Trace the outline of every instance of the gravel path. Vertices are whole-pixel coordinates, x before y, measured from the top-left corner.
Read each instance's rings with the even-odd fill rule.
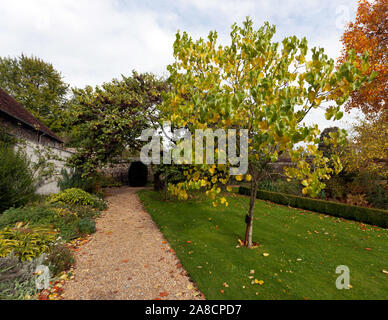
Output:
[[[99,300],[168,299],[172,300],[185,299],[203,299],[203,295],[199,292],[190,280],[175,254],[150,216],[144,209],[136,193],[139,188],[121,187],[107,190],[108,195],[107,199],[109,208],[96,222],[97,231],[91,237],[89,242],[82,246],[76,254],[75,277],[65,283],[63,299],[82,300]]]

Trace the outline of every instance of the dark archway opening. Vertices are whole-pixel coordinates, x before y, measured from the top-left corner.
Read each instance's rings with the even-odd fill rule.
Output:
[[[141,187],[146,185],[147,183],[148,174],[148,170],[147,166],[143,163],[139,161],[136,161],[132,163],[131,164],[128,171],[128,182],[130,186],[135,187]]]

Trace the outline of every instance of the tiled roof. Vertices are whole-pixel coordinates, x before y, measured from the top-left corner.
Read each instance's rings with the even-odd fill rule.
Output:
[[[59,142],[63,143],[63,141],[56,135],[46,126],[42,122],[37,119],[27,110],[12,97],[8,94],[2,89],[0,87],[0,110],[16,120],[25,124],[28,126],[49,136],[53,139]]]

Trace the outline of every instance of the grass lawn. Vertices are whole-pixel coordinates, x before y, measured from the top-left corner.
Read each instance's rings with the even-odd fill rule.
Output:
[[[243,239],[245,231],[244,219],[249,198],[235,194],[228,196],[229,206],[213,208],[209,200],[198,194],[196,199],[188,201],[163,201],[160,195],[154,191],[142,190],[139,195],[147,210],[155,221],[191,277],[208,299],[388,299],[388,275],[382,271],[388,269],[388,230],[312,212],[287,207],[260,200],[256,201],[253,240],[260,245],[254,249],[238,247],[238,238]],[[338,265],[345,265],[349,267],[351,289],[338,290],[334,284],[338,276],[335,272]],[[255,279],[264,283],[251,284]]]

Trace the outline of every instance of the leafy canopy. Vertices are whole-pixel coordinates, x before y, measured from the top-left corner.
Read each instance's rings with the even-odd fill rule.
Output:
[[[388,0],[378,0],[374,1],[360,0],[355,21],[350,23],[342,36],[343,52],[338,62],[341,63],[347,59],[349,55],[348,51],[352,49],[357,53],[356,66],[366,75],[372,75],[372,80],[360,89],[355,91],[351,94],[351,98],[345,105],[346,111],[354,108],[360,109],[368,116],[373,118],[376,113],[381,113],[385,114],[385,120],[388,116],[388,101],[387,103],[388,89],[387,83],[388,79],[388,65],[387,61],[388,53],[387,37],[388,23]],[[365,66],[361,58],[365,51],[369,56],[369,66]]]
[[[326,56],[322,48],[313,48],[309,58],[306,38],[300,39],[294,36],[285,38],[281,43],[274,42],[275,27],[267,23],[255,31],[252,21],[248,17],[241,27],[234,23],[230,34],[231,42],[228,46],[217,45],[217,32],[210,32],[207,40],[201,39],[193,41],[186,32],[177,33],[174,45],[174,54],[175,62],[168,67],[170,74],[169,80],[173,89],[167,93],[161,108],[165,120],[169,120],[176,127],[188,127],[192,132],[196,129],[215,128],[224,128],[247,129],[249,137],[249,173],[245,178],[257,185],[266,164],[270,161],[276,161],[280,153],[288,151],[293,161],[298,161],[298,166],[287,171],[288,177],[300,179],[304,187],[303,192],[316,196],[324,186],[323,179],[328,179],[333,169],[327,165],[329,161],[317,147],[320,132],[317,125],[306,125],[303,120],[310,110],[320,107],[326,110],[325,115],[328,120],[339,120],[343,115],[339,108],[348,98],[352,91],[360,88],[365,80],[357,66],[354,53],[336,69],[334,61]],[[180,186],[182,197],[186,198],[184,189],[192,185],[206,187],[213,197],[220,191],[219,182],[224,184],[228,181],[223,166],[202,166],[194,166],[187,174],[189,183]],[[345,131],[332,135],[333,142],[338,143],[345,138]],[[342,168],[337,157],[334,162],[337,172]],[[210,178],[201,179],[205,172],[212,174]],[[362,57],[363,63],[367,64],[367,57]],[[311,161],[306,161],[306,156],[310,156]],[[236,180],[242,180],[242,176],[237,176]]]
[[[379,176],[388,179],[388,124],[382,117],[372,121],[362,121],[353,127],[354,133],[354,137],[350,139],[346,150],[342,156],[342,161],[347,171],[352,172],[359,172],[368,173],[375,176]]]
[[[5,57],[0,59],[0,86],[35,116],[51,129],[57,132],[63,130],[63,116],[65,108],[66,96],[68,92],[68,85],[64,82],[61,74],[55,70],[51,63],[48,63],[36,57],[28,57],[22,54],[20,57],[15,58]]]
[[[119,159],[124,150],[135,151],[141,147],[141,141],[137,140],[143,130],[156,121],[157,114],[155,110],[156,104],[161,103],[161,92],[166,89],[166,82],[150,74],[138,74],[134,71],[132,77],[124,77],[120,80],[115,79],[94,89],[89,86],[84,89],[73,89],[74,96],[69,116],[69,126],[73,126],[73,137],[78,148],[74,156],[70,159],[70,163],[81,170],[84,175],[90,175],[100,168]]]

